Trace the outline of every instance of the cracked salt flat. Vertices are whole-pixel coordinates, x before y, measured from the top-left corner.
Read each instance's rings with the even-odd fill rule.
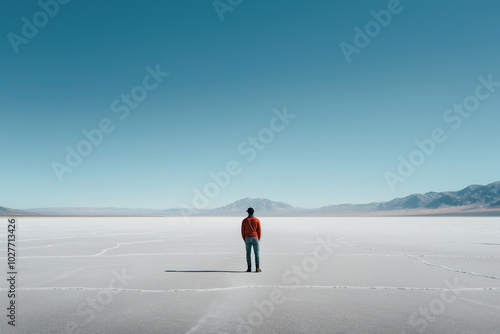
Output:
[[[380,286],[328,286],[300,285],[296,286],[292,285],[250,285],[246,286],[236,286],[220,288],[198,289],[181,289],[159,290],[136,289],[114,288],[104,288],[98,287],[94,288],[86,287],[35,287],[33,288],[27,287],[19,289],[19,291],[37,291],[60,290],[81,290],[96,291],[107,290],[119,292],[152,293],[162,293],[205,292],[209,292],[228,291],[245,289],[260,288],[287,289],[293,290],[300,289],[342,289],[365,290],[397,290],[420,291],[446,291],[450,289],[448,288],[418,287],[402,287]],[[455,291],[489,291],[500,290],[500,287],[484,287],[480,288],[456,288]]]
[[[66,218],[20,219],[19,248],[19,308],[30,317],[21,317],[15,331],[0,324],[0,332],[5,333],[64,333],[68,322],[76,322],[83,333],[237,333],[241,318],[248,326],[248,317],[259,310],[257,306],[268,300],[272,291],[280,291],[285,299],[283,304],[275,305],[272,314],[263,317],[262,325],[248,327],[255,333],[416,333],[418,328],[409,323],[409,317],[450,291],[449,283],[456,284],[457,297],[427,328],[427,333],[500,333],[498,314],[500,306],[500,257],[494,244],[500,240],[500,226],[495,218],[263,218],[263,238],[261,244],[263,274],[245,273],[244,245],[239,235],[240,218],[212,218],[193,218],[188,225],[180,218]],[[310,272],[293,273],[294,267],[301,267],[314,257],[319,238],[329,236],[338,246],[331,255]],[[108,293],[113,297],[109,303],[99,306],[92,321],[80,311],[89,311],[85,303]],[[124,287],[108,287],[113,274],[122,270],[134,278]],[[0,290],[5,292],[6,287],[3,281]]]

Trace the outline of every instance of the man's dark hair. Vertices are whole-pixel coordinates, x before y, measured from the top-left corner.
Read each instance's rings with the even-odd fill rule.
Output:
[[[253,215],[254,214],[254,210],[251,206],[250,208],[248,208],[246,212],[250,215]]]

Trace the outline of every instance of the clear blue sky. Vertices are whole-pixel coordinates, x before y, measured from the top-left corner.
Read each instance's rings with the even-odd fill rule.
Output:
[[[201,190],[212,181],[209,173],[224,170],[229,161],[237,161],[240,168],[224,187],[218,185],[205,207],[217,207],[245,197],[263,197],[302,207],[387,200],[419,192],[457,190],[471,184],[484,184],[500,180],[500,87],[479,88],[483,98],[467,119],[454,112],[443,119],[446,110],[474,95],[481,76],[500,82],[500,4],[496,1],[401,1],[383,28],[370,13],[388,9],[388,1],[290,1],[246,0],[228,9],[220,5],[219,14],[211,1],[73,1],[55,8],[52,1],[44,0],[52,16],[38,13],[42,10],[37,1],[3,1],[0,5],[1,48],[0,143],[0,206],[15,208],[79,206],[150,208],[172,208],[183,203],[192,207],[195,188]],[[414,171],[391,189],[386,179],[387,170],[396,175],[401,156],[407,159],[416,148],[415,139],[430,138],[434,128],[441,128],[447,137]],[[103,119],[109,119],[114,130],[94,139],[101,142],[70,172],[55,172],[54,165],[66,165],[67,146],[76,150],[79,143],[87,139],[81,131],[97,128]],[[351,55],[349,63],[340,47],[343,42],[355,47],[356,26],[364,32],[367,24],[373,38]],[[288,113],[296,116],[285,125],[275,118],[274,108],[282,113],[285,107]],[[157,79],[148,76],[147,67],[170,73]],[[262,150],[253,149],[247,137],[262,135],[256,142]],[[126,101],[121,98],[133,91],[141,102]],[[271,122],[277,131],[268,130]],[[150,90],[144,89],[143,78]]]

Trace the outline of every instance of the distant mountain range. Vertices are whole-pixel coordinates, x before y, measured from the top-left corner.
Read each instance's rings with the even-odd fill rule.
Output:
[[[500,181],[483,186],[479,185],[471,185],[459,191],[437,192],[430,192],[423,194],[415,194],[385,202],[375,202],[367,204],[355,204],[333,205],[324,207],[314,210],[314,215],[343,215],[347,214],[354,215],[433,215],[496,215],[500,216]]]
[[[0,206],[0,216],[24,216],[33,215],[35,214],[27,211],[12,209]]]
[[[95,216],[181,216],[185,215],[200,216],[244,216],[247,207],[254,207],[257,216],[374,216],[439,215],[483,215],[500,216],[500,181],[486,185],[471,185],[459,191],[437,192],[430,192],[423,194],[415,194],[402,198],[398,198],[385,202],[376,202],[365,204],[343,204],[326,206],[314,209],[297,208],[285,203],[257,198],[245,198],[225,206],[214,209],[194,210],[186,210],[178,208],[164,210],[117,208],[39,208],[23,210],[18,210],[0,207],[0,216]]]
[[[140,209],[121,208],[111,207],[96,208],[80,207],[67,207],[59,208],[36,208],[25,210],[34,213],[38,215],[55,216],[163,216],[166,210]]]

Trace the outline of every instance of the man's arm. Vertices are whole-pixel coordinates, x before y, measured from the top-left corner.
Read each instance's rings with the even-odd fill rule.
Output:
[[[245,240],[245,231],[244,226],[244,222],[243,220],[241,227],[241,233],[243,240],[244,242]]]
[[[258,220],[257,228],[258,240],[262,239],[261,238],[261,227],[260,220]]]

